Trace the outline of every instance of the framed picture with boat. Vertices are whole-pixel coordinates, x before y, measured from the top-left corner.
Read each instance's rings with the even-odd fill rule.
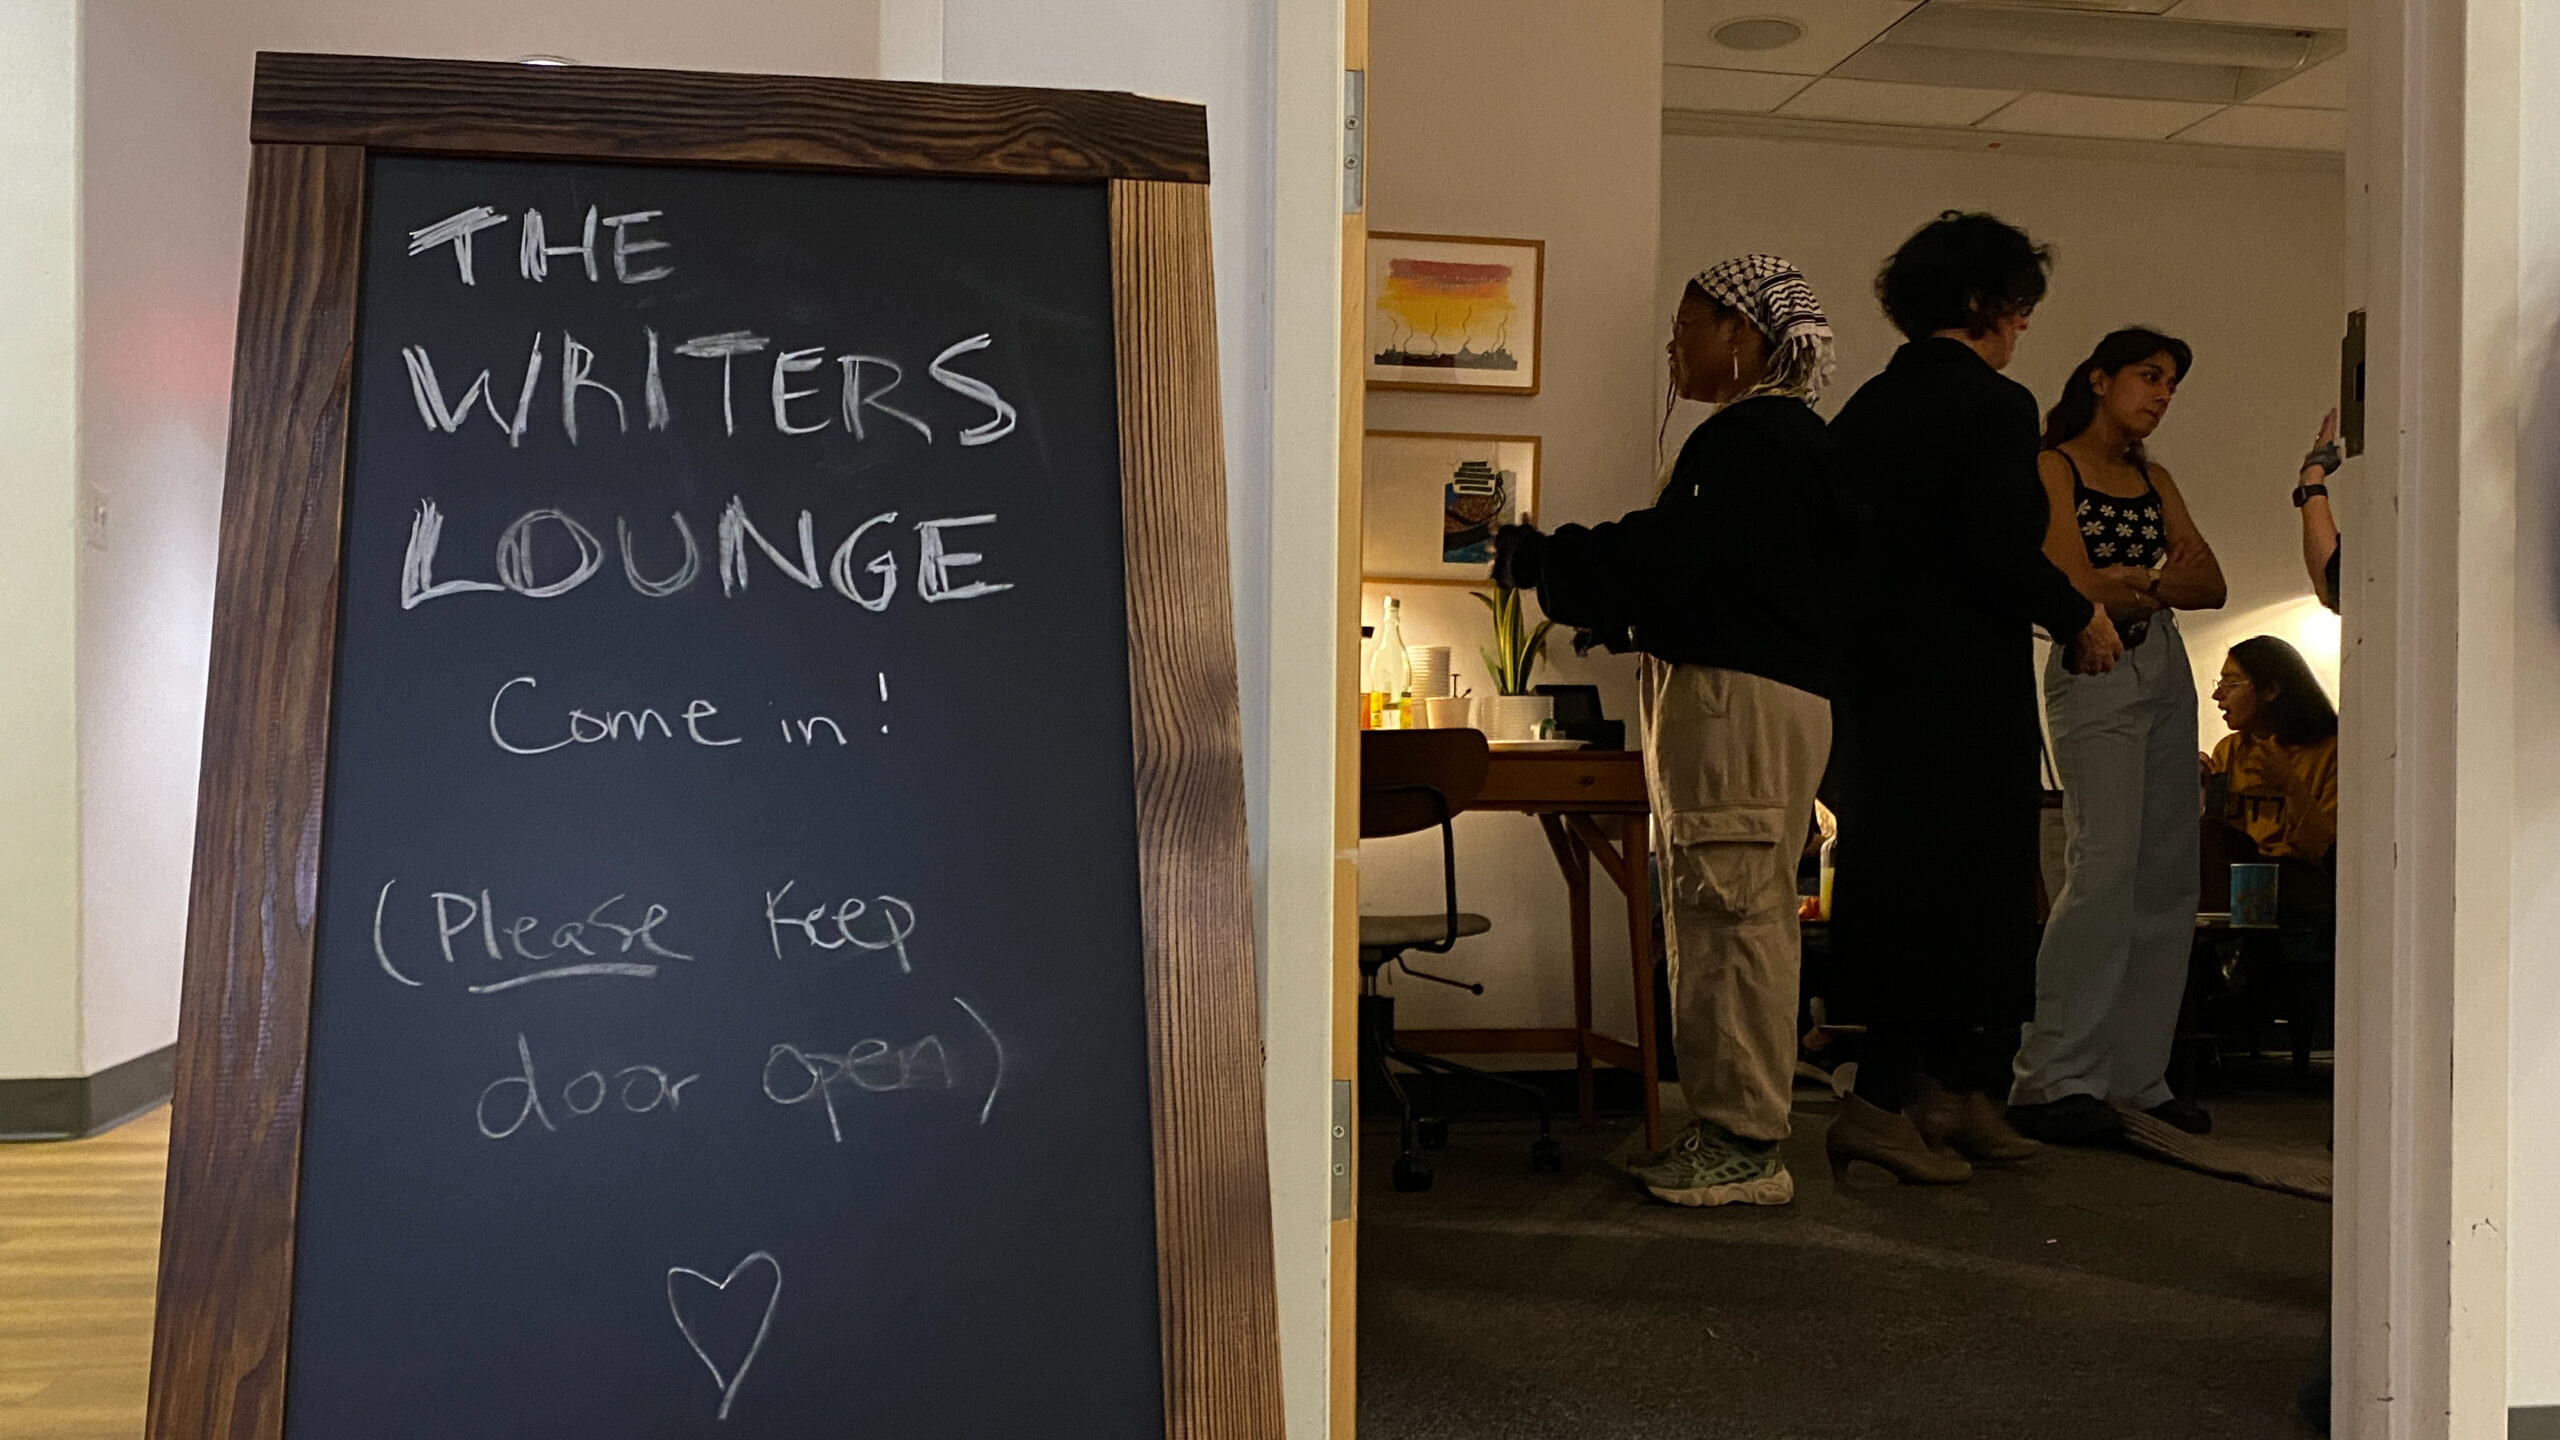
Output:
[[[1369,388],[1533,395],[1539,388],[1544,243],[1538,240],[1383,232],[1368,235],[1367,381]]]
[[[1493,533],[1507,523],[1534,523],[1540,440],[1535,436],[1495,435],[1373,430],[1365,434],[1361,567],[1366,581],[1485,585],[1493,555]]]

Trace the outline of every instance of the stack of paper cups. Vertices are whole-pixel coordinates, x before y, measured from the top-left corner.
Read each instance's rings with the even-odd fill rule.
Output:
[[[1416,645],[1406,647],[1411,671],[1411,695],[1423,699],[1447,697],[1451,694],[1451,647],[1444,645]]]

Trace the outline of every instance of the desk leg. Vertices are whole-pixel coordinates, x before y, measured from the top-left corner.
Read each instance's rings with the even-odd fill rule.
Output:
[[[1622,858],[1630,942],[1643,1110],[1648,1148],[1659,1151],[1665,1143],[1661,1116],[1651,944],[1651,888],[1648,878],[1650,816],[1630,815],[1623,818]]]
[[[1588,1040],[1592,1024],[1590,855],[1557,814],[1543,813],[1536,816],[1556,857],[1568,891],[1570,935],[1574,991],[1577,1092],[1580,1117],[1587,1126],[1596,1119],[1594,1068]]]

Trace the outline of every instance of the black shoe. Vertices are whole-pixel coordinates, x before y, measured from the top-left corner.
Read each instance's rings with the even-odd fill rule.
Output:
[[[2116,1143],[2122,1136],[2122,1119],[2113,1108],[2093,1095],[2073,1094],[2044,1104],[2010,1104],[2005,1113],[2011,1127],[2029,1138],[2057,1145],[2098,1145]]]
[[[2181,1097],[2174,1098],[2145,1110],[2146,1114],[2191,1135],[2203,1136],[2212,1133],[2213,1123],[2209,1112],[2194,1101]]]

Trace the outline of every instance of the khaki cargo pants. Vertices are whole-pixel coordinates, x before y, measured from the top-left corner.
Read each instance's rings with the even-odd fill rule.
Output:
[[[1748,673],[1644,659],[1639,694],[1665,916],[1674,1040],[1682,1087],[1693,1113],[1741,1137],[1772,1142],[1787,1137],[1796,1052],[1800,943],[1795,876],[1831,745],[1830,703],[1807,692]]]

